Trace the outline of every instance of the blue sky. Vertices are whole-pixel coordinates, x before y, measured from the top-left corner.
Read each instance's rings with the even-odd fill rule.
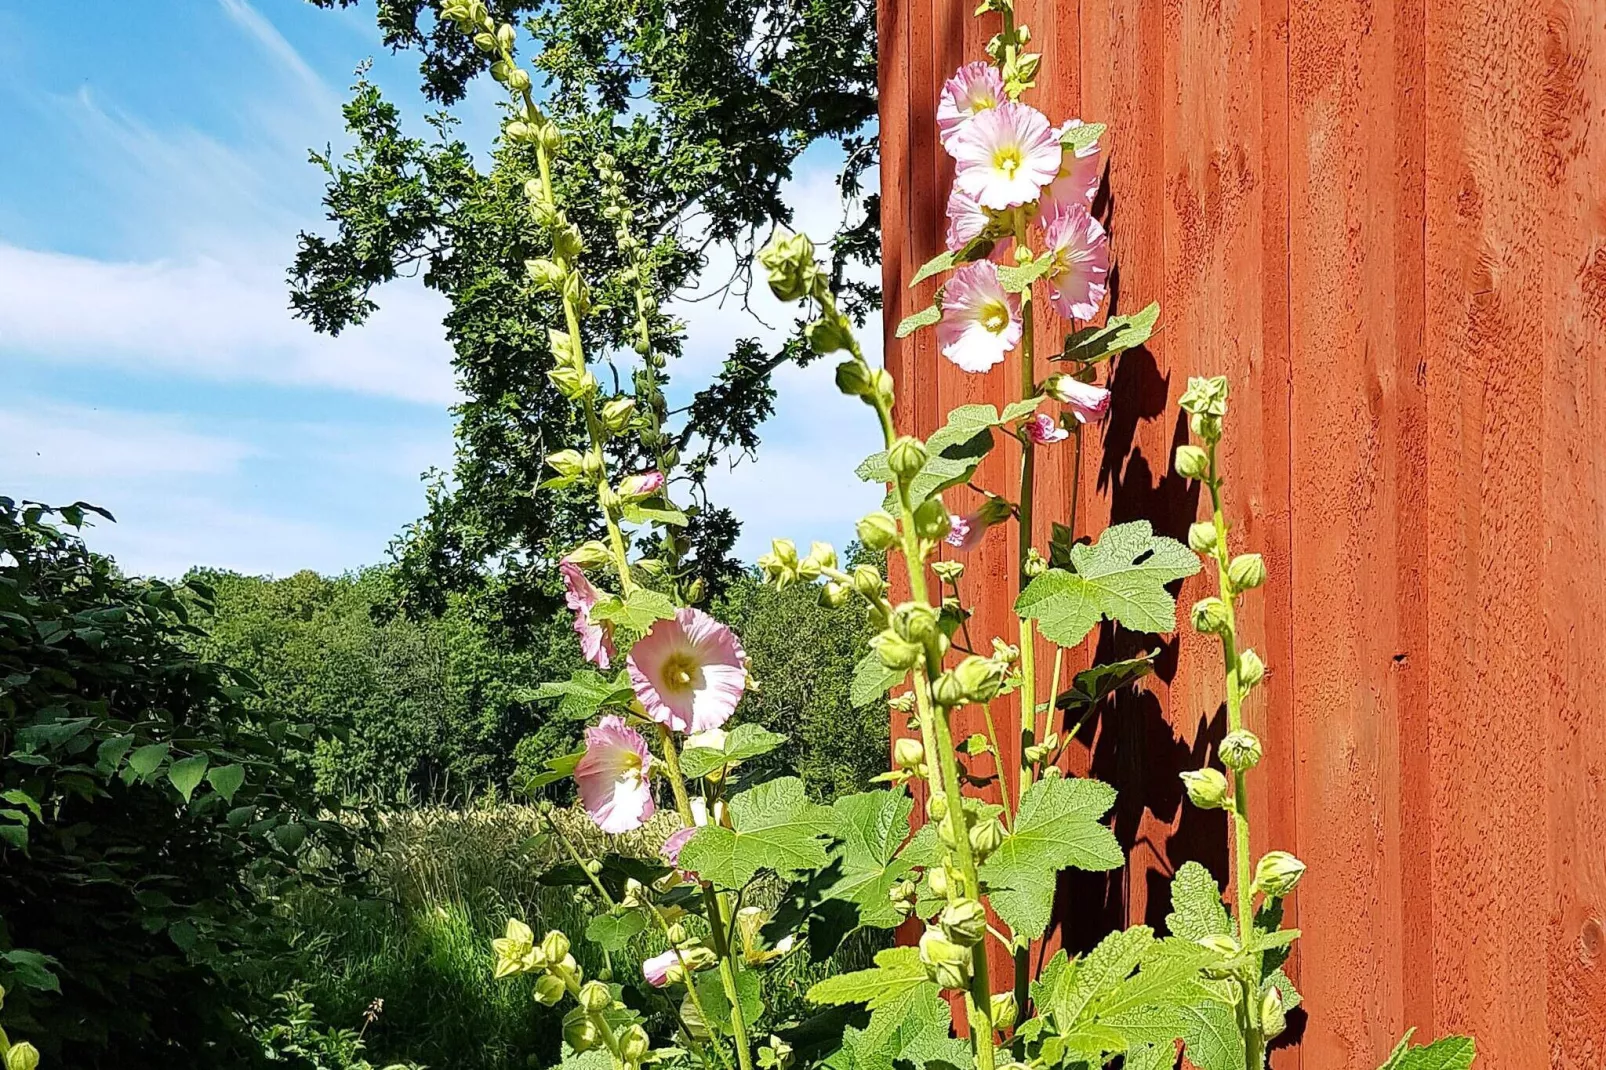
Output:
[[[451,465],[452,376],[440,322],[445,302],[412,282],[379,291],[380,311],[367,326],[328,340],[289,316],[283,279],[299,230],[322,226],[319,171],[305,161],[309,147],[343,146],[339,107],[359,61],[373,57],[373,76],[416,124],[425,107],[416,91],[416,57],[382,50],[370,5],[329,12],[295,0],[78,0],[69,19],[55,4],[0,4],[0,143],[8,147],[0,174],[0,493],[54,502],[84,499],[111,508],[120,522],[96,529],[91,540],[134,572],[175,575],[193,563],[282,575],[304,567],[332,573],[382,560],[390,537],[422,511],[422,471]],[[851,467],[877,444],[873,421],[831,387],[829,362],[781,373],[782,399],[758,460],[715,475],[715,492],[747,521],[741,552],[751,559],[776,535],[846,541],[854,518],[878,500],[879,492],[852,479]],[[692,338],[678,376],[689,384],[707,379],[736,337],[774,333],[730,303],[683,303]],[[829,152],[819,152],[797,176],[793,193],[804,229],[827,234],[839,216]],[[497,120],[493,86],[481,83],[462,109],[470,142],[486,145]],[[787,321],[765,294],[753,306],[768,325]]]

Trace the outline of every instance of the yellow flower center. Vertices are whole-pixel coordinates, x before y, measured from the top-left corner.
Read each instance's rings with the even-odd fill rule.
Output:
[[[669,689],[677,691],[690,691],[700,670],[695,660],[685,654],[676,654],[667,659],[662,673],[665,684]]]
[[[994,167],[1004,174],[1006,178],[1013,178],[1015,172],[1023,164],[1023,158],[1018,148],[1014,146],[1006,146],[994,152]]]
[[[1002,332],[1008,326],[1010,319],[1008,308],[1001,302],[994,300],[988,302],[981,308],[978,319],[982,326],[991,333],[997,334]]]

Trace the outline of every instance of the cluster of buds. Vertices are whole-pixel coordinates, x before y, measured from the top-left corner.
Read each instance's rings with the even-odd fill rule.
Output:
[[[932,685],[934,701],[939,705],[951,709],[969,703],[985,704],[995,698],[1001,691],[1018,652],[1014,647],[996,648],[993,656],[969,655],[953,668],[942,673]]]
[[[963,990],[969,986],[972,969],[972,951],[970,946],[953,941],[940,926],[928,926],[919,941],[919,958],[929,978],[944,989]]]
[[[566,992],[579,992],[582,975],[581,969],[571,953],[569,939],[559,930],[549,931],[538,944],[530,927],[518,919],[509,919],[504,936],[491,941],[495,957],[494,977],[499,978],[519,974],[537,973],[535,999],[545,1005],[556,1005]]]
[[[758,1065],[761,1070],[789,1070],[794,1062],[794,1050],[791,1045],[777,1035],[771,1034],[767,1043],[758,1048]]]

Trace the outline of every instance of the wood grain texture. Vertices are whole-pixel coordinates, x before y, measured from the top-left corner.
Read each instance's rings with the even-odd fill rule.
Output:
[[[1483,1068],[1606,1067],[1606,254],[1606,8],[1587,2],[1343,0],[1022,0],[1045,71],[1033,101],[1051,115],[1110,123],[1111,168],[1098,206],[1119,257],[1111,307],[1125,313],[1160,300],[1163,330],[1114,367],[1112,417],[1088,437],[1078,474],[1069,448],[1040,452],[1039,548],[1077,493],[1080,535],[1141,515],[1179,538],[1206,506],[1170,469],[1170,453],[1186,434],[1175,405],[1189,375],[1227,373],[1233,384],[1227,469],[1234,548],[1266,554],[1271,581],[1247,600],[1245,635],[1271,668],[1246,713],[1269,753],[1254,781],[1257,849],[1293,849],[1312,867],[1293,902],[1304,937],[1294,965],[1306,1008],[1272,1058],[1277,1070],[1373,1070],[1403,1029],[1476,1034]],[[1164,919],[1169,873],[1192,857],[1226,876],[1223,822],[1182,805],[1175,773],[1207,761],[1221,732],[1218,653],[1191,633],[1160,639],[1103,631],[1067,667],[1160,644],[1160,674],[1101,713],[1068,765],[1119,788],[1115,827],[1130,856],[1120,875],[1075,875],[1063,883],[1054,939],[1081,950],[1112,925]],[[955,0],[888,0],[882,9],[882,171],[889,326],[930,298],[934,283],[905,292],[904,282],[939,248],[951,169],[929,125],[941,80],[996,30]],[[955,404],[1010,401],[1019,387],[1010,366],[969,377],[940,359],[931,335],[897,342],[886,345],[905,425],[927,434]],[[1013,635],[1014,533],[1001,529],[966,557],[976,638]],[[982,484],[1011,490],[1019,452],[1009,446],[983,464]],[[1211,588],[1201,578],[1182,586],[1183,606]],[[1044,352],[1063,324],[1043,324]],[[955,736],[981,727],[968,713]]]

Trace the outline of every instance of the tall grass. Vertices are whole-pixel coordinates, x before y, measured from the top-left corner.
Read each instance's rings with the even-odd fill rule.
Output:
[[[546,832],[543,816],[533,807],[506,805],[471,812],[433,808],[392,813],[385,818],[383,844],[372,859],[373,897],[360,899],[306,890],[285,903],[298,948],[274,983],[285,989],[300,981],[323,1022],[336,1026],[357,1025],[374,999],[383,1000],[383,1012],[363,1033],[372,1064],[409,1060],[437,1070],[499,1070],[558,1064],[562,1011],[535,1003],[529,978],[492,979],[489,940],[501,934],[509,917],[524,919],[539,934],[552,927],[566,932],[588,977],[607,966],[600,952],[581,937],[597,908],[589,889],[543,884],[538,878],[567,857]],[[802,994],[815,980],[836,969],[862,968],[877,944],[861,937],[836,954],[833,967],[811,964],[799,953],[772,967],[765,982],[776,1021],[803,1012]],[[614,852],[651,857],[674,824],[673,815],[664,815],[640,831],[624,837],[604,837],[582,812],[559,810],[551,815],[586,855]],[[662,941],[653,932],[640,937],[640,955],[663,950]],[[619,981],[640,985],[621,963]]]

